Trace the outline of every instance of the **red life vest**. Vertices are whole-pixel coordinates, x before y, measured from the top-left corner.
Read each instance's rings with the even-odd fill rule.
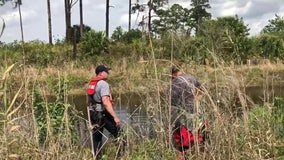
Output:
[[[95,77],[92,79],[91,80],[89,83],[88,87],[87,88],[87,94],[90,95],[94,95],[95,94],[96,86],[98,82],[99,81],[104,79],[100,76],[96,76],[98,77]]]
[[[95,95],[97,83],[101,80],[104,80],[104,78],[100,76],[95,76],[97,77],[92,78],[88,85],[87,90],[88,100],[89,98],[89,103],[96,104],[94,103],[100,104],[103,102],[96,102],[93,97],[94,93]],[[110,95],[109,95],[111,103],[113,103],[113,99],[111,95],[111,88],[110,90]]]

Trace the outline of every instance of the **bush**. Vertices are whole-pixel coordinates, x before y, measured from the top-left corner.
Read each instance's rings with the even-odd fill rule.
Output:
[[[82,38],[80,45],[84,56],[97,55],[103,52],[107,52],[108,51],[109,41],[107,37],[105,36],[104,32],[97,32],[93,30],[89,30],[91,31],[85,33]]]
[[[263,153],[262,157],[270,158],[282,156],[284,152],[284,147],[281,147],[281,145],[284,141],[284,130],[283,126],[284,122],[284,110],[283,99],[281,98],[276,97],[273,104],[270,106],[259,106],[255,108],[250,112],[249,116],[251,139],[256,150],[263,150],[262,155]]]
[[[261,56],[271,59],[272,58],[281,57],[283,54],[284,48],[283,44],[283,40],[279,37],[273,35],[269,35],[265,34],[259,37],[259,42],[258,47],[261,48]]]

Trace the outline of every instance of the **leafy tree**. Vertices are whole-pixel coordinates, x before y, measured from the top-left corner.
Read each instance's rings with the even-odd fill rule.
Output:
[[[134,40],[138,40],[140,39],[141,41],[142,37],[142,32],[140,30],[136,29],[131,29],[131,30],[127,32],[124,34],[123,35],[121,39],[123,40],[121,41],[129,44],[133,42]]]
[[[210,9],[211,7],[209,3],[209,0],[191,0],[191,6],[192,8],[190,10],[191,14],[190,17],[193,22],[196,34],[197,33],[198,33],[200,26],[205,19],[210,19],[211,17],[211,13],[209,13],[205,10],[207,9]]]
[[[183,33],[185,32],[190,33],[191,27],[191,22],[189,17],[190,13],[188,9],[184,8],[178,4],[173,4],[170,9],[166,10],[162,9],[157,10],[156,13],[159,18],[160,19],[157,19],[153,20],[153,30],[155,33],[162,34],[168,31],[171,31],[177,33]]]
[[[168,4],[168,0],[147,0],[149,1],[145,4],[140,4],[139,0],[137,0],[137,1],[132,8],[133,13],[137,12],[136,11],[140,12],[144,12],[147,7],[148,9],[148,13],[147,17],[143,17],[142,22],[140,22],[140,25],[145,25],[144,19],[148,18],[148,23],[147,28],[148,26],[148,31],[151,32],[152,30],[152,16],[153,18],[152,12],[156,13],[157,10],[162,7],[166,4]]]
[[[112,40],[117,41],[121,41],[122,37],[124,33],[124,32],[121,26],[118,27],[114,30],[112,35],[111,38]]]
[[[269,24],[264,27],[262,31],[262,33],[266,33],[279,34],[283,36],[284,34],[284,17],[281,17],[276,14],[274,19],[270,20],[269,19]]]
[[[240,61],[247,58],[247,52],[250,48],[248,36],[249,34],[247,25],[245,25],[242,19],[243,18],[238,18],[238,16],[231,16],[229,17],[221,17],[216,20],[209,20],[203,23],[197,36],[202,37],[203,37],[207,47],[215,51],[226,60],[229,60],[236,59]]]
[[[80,43],[79,42],[83,35],[81,35],[80,29],[81,25],[79,24],[75,25],[74,24],[72,28],[72,32],[73,34],[71,36],[72,41],[75,41],[76,43]],[[91,27],[87,25],[84,25],[83,23],[83,34],[91,30]]]
[[[283,39],[280,37],[276,35],[267,34],[263,34],[257,39],[259,39],[258,43],[257,48],[260,49],[259,54],[260,52],[260,56],[271,59],[277,57],[283,57],[284,46],[283,45]]]
[[[135,40],[140,39],[142,39],[142,32],[140,30],[136,29],[131,29],[130,31],[126,32],[125,33],[121,27],[117,27],[115,31],[113,32],[112,36],[112,40],[114,40],[116,42],[122,42],[130,44],[131,43]]]

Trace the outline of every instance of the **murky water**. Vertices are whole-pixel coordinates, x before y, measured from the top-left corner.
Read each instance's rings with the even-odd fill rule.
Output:
[[[136,93],[127,93],[129,94],[119,95],[114,95],[115,99],[115,104],[114,108],[117,112],[119,114],[120,118],[126,121],[129,116],[132,116],[145,115],[145,111],[141,105],[143,100],[143,97],[142,97]],[[246,94],[257,104],[261,104],[264,102],[271,102],[273,99],[273,97],[283,97],[284,99],[284,86],[269,86],[271,87],[263,86],[253,86],[255,87],[250,87],[246,88]],[[83,113],[83,114],[86,119],[87,112],[86,103],[86,99],[85,95],[81,94],[79,95],[70,95],[69,100],[71,104],[75,105],[76,108]]]
[[[254,102],[258,104],[262,104],[264,102],[272,102],[273,98],[276,97],[280,97],[284,98],[284,86],[255,86],[253,87],[249,87],[246,89],[247,95],[251,97]]]
[[[136,94],[132,93],[127,93],[129,94],[121,95],[114,95],[115,99],[115,103],[114,108],[117,113],[122,120],[127,122],[131,115],[132,116],[145,115],[145,110],[141,109],[144,107],[141,107],[142,97]],[[86,100],[86,96],[82,94],[79,95],[70,95],[69,100],[70,101],[69,103],[73,105],[75,105],[76,109],[82,112],[83,113],[83,117],[87,119],[87,111]]]
[[[129,93],[124,95],[114,95],[115,99],[115,103],[114,108],[116,112],[122,121],[124,125],[128,124],[129,125],[137,130],[140,134],[144,134],[148,135],[151,131],[148,123],[146,111],[142,105],[144,98],[136,93]],[[273,97],[280,97],[284,98],[284,86],[278,86],[268,87],[259,86],[253,87],[246,88],[246,94],[257,104],[263,104],[263,102],[272,102]],[[82,116],[87,121],[87,115],[86,98],[84,94],[77,95],[69,95],[69,103],[75,106],[77,110],[81,111],[83,113]],[[82,141],[88,137],[87,125],[86,121],[82,121],[78,128],[80,129]]]

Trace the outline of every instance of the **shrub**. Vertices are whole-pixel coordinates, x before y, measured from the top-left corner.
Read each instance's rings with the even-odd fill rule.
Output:
[[[103,52],[107,52],[109,44],[109,40],[108,39],[105,35],[104,32],[97,32],[93,30],[89,30],[91,31],[85,33],[82,38],[82,40],[80,44],[81,45],[81,49],[84,55],[87,56],[93,55],[97,55]]]

